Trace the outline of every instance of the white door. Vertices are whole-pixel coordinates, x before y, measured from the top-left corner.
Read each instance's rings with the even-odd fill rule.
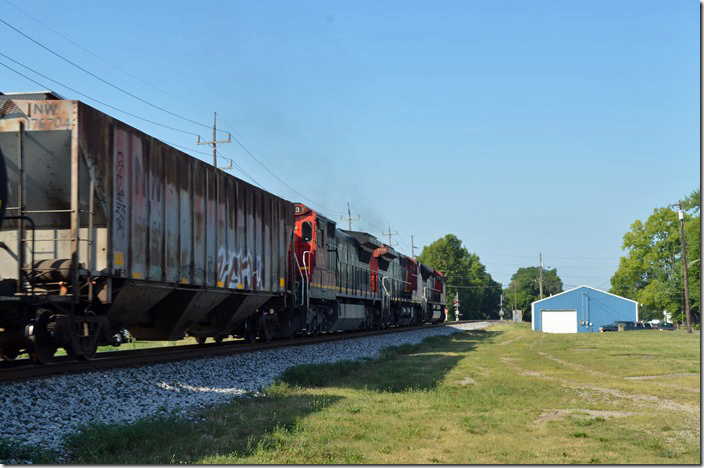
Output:
[[[578,329],[577,316],[577,310],[543,310],[541,313],[541,317],[542,331],[548,333],[577,333]]]

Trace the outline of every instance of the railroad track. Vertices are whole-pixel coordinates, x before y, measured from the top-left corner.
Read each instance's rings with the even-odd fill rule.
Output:
[[[305,337],[293,339],[282,339],[269,342],[257,342],[252,344],[242,341],[174,346],[110,351],[98,353],[92,360],[77,360],[68,356],[58,356],[54,362],[44,365],[33,365],[29,359],[20,359],[10,362],[0,362],[0,383],[73,373],[80,373],[95,370],[122,367],[134,367],[147,364],[157,363],[258,351],[283,347],[298,346],[400,332],[439,327],[455,324],[483,322],[493,322],[488,320],[466,320],[468,321],[451,322],[413,327],[396,327],[385,329],[354,332],[344,332],[328,333],[312,337]]]

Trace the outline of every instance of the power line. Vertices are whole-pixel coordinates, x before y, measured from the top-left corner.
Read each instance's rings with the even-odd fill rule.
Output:
[[[158,126],[179,132],[191,135],[198,136],[196,133],[177,128],[162,124],[158,122],[138,116],[138,115],[125,111],[95,98],[89,96],[73,88],[55,80],[19,62],[11,58],[4,54],[0,53],[4,57],[9,60],[58,85],[63,87],[84,97],[112,109],[138,119]],[[45,89],[50,89],[51,87],[41,83],[16,70],[9,66],[1,62],[0,65],[1,65],[30,81],[40,86]]]
[[[38,19],[11,2],[7,0],[3,0],[7,3],[47,29],[61,37],[75,46],[125,74],[138,81],[146,85],[182,102],[206,111],[210,111],[212,110],[188,101],[157,86],[150,83],[122,68],[114,64],[82,46]]]
[[[53,82],[80,95],[103,105],[141,120],[169,129],[197,136],[197,134],[158,123],[123,110],[91,97],[40,73],[5,55],[0,52],[0,55]],[[31,78],[1,62],[0,64],[28,80],[46,89],[51,88]],[[250,175],[229,158],[224,157],[218,153],[219,158],[231,161],[232,165],[249,178],[262,189],[264,188]],[[209,155],[208,153],[193,150],[187,147],[163,140],[159,140],[166,144],[200,154]]]
[[[210,127],[206,125],[170,111],[154,104],[131,93],[117,86],[66,58],[26,34],[0,18],[0,22],[4,24],[29,40],[33,42],[49,52],[91,76],[119,91],[150,106],[176,117],[189,122],[209,129]]]
[[[273,172],[267,167],[246,148],[237,138],[232,138],[238,145],[244,149],[246,153],[250,155],[254,160],[268,172],[280,182],[292,191],[304,199],[317,206],[331,212],[340,213],[339,211],[333,210],[327,207],[312,200],[293,188],[277,175]]]
[[[231,164],[251,180],[258,186],[262,189],[266,190],[260,183],[249,174],[240,166],[235,163],[232,159],[228,158],[225,158],[229,160]],[[218,156],[222,157],[219,152],[218,151]]]
[[[250,175],[239,166],[230,158],[224,156],[217,151],[217,156],[220,158],[230,162],[234,168],[238,170],[251,180],[258,186],[264,190],[267,190]],[[164,143],[174,147],[183,149],[191,153],[201,154],[202,155],[211,156],[211,154],[205,152],[192,149],[188,147],[171,142],[164,140],[159,140]]]

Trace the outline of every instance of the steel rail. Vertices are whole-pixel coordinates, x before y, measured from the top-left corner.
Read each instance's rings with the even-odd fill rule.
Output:
[[[494,322],[490,320],[470,320],[455,322],[445,322],[437,324],[428,324],[412,327],[393,327],[384,329],[349,332],[338,332],[326,333],[313,337],[303,337],[292,339],[279,339],[268,342],[259,341],[251,344],[240,340],[222,343],[214,343],[145,348],[130,350],[105,351],[97,354],[92,360],[78,360],[69,356],[58,356],[54,362],[44,365],[32,365],[29,359],[23,359],[7,362],[0,362],[0,382],[9,382],[67,374],[122,367],[137,367],[142,365],[183,360],[260,351],[271,349],[307,345],[347,339],[355,339],[369,336],[431,328],[443,327],[456,324],[483,322]]]

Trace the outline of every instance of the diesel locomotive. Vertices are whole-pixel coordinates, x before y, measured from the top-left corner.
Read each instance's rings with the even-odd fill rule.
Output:
[[[366,232],[340,230],[335,222],[301,203],[292,203],[204,163],[80,101],[66,100],[51,92],[0,94],[0,356],[7,361],[27,352],[35,363],[49,363],[60,346],[76,358],[91,359],[100,345],[119,345],[126,330],[138,340],[176,340],[190,335],[202,344],[209,338],[219,341],[230,336],[244,337],[247,341],[444,321],[445,291],[443,274],[394,250]]]

